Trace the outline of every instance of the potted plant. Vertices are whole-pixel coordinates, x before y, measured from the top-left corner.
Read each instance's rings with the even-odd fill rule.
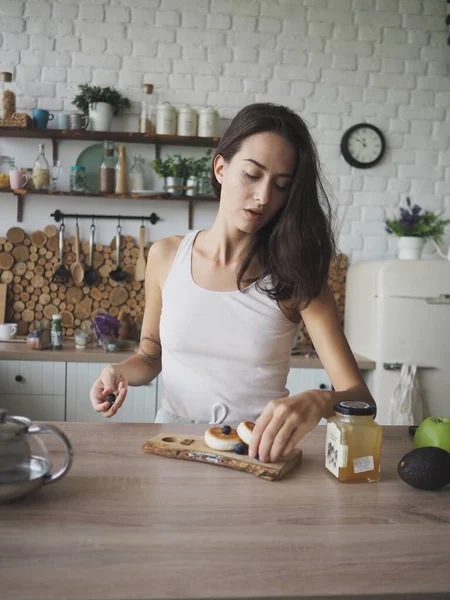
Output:
[[[190,164],[189,159],[184,158],[177,154],[172,156],[170,155],[164,160],[160,158],[153,160],[151,164],[157,174],[164,179],[164,189],[170,193],[179,192],[182,196],[185,191],[185,182],[189,176],[190,168]]]
[[[186,184],[187,186],[187,190],[186,194],[191,196],[200,195],[211,195],[212,191],[210,188],[210,180],[209,182],[211,165],[211,149],[209,149],[206,154],[206,155],[200,158],[191,157],[189,160],[190,174]]]
[[[407,208],[399,208],[400,218],[386,219],[386,231],[399,237],[398,252],[398,258],[403,259],[420,259],[425,241],[430,240],[437,244],[441,241],[445,232],[445,228],[450,222],[450,220],[442,220],[439,215],[430,211],[425,211],[418,205],[411,206],[411,199],[406,198]]]
[[[125,108],[130,108],[130,101],[113,88],[109,87],[93,86],[86,84],[78,85],[80,91],[75,97],[72,103],[85,114],[89,114],[89,120],[94,131],[109,131],[113,116],[118,116],[122,114]]]

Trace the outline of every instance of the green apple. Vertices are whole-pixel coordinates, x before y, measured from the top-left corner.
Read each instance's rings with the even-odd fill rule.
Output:
[[[450,418],[444,417],[428,417],[422,421],[415,433],[413,440],[413,444],[415,448],[430,447],[438,447],[445,450],[450,453]]]

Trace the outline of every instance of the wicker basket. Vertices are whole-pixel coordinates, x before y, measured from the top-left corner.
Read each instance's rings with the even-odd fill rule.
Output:
[[[33,122],[31,118],[25,113],[15,113],[8,119],[0,120],[0,127],[7,128],[18,128],[31,129],[33,126]]]

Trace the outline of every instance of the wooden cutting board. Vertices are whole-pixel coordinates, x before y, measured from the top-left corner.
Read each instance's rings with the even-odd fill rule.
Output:
[[[194,461],[240,470],[271,481],[280,480],[300,462],[302,457],[302,449],[296,449],[278,463],[263,463],[246,455],[239,455],[233,452],[216,451],[207,446],[202,436],[166,432],[157,435],[145,442],[141,448],[144,453],[184,460]]]

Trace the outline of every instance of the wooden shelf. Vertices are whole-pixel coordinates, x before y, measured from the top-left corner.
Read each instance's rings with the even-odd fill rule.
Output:
[[[175,196],[168,193],[160,192],[156,192],[153,194],[144,195],[140,194],[114,194],[102,193],[62,191],[39,191],[23,189],[19,190],[4,189],[0,189],[0,194],[14,194],[17,199],[17,222],[21,223],[23,220],[23,201],[25,196],[30,194],[57,197],[77,197],[100,198],[134,199],[149,200],[182,201],[189,203],[189,229],[193,228],[193,210],[195,202],[202,201],[217,202],[218,198],[214,196]]]
[[[111,131],[103,132],[84,130],[33,129],[13,128],[1,128],[0,129],[0,137],[19,138],[30,138],[58,140],[99,141],[111,141],[163,145],[170,145],[200,147],[216,147],[220,139],[219,137],[208,138],[195,136],[196,137],[160,135],[148,135],[132,132]]]
[[[52,158],[55,162],[58,158],[58,141],[71,140],[99,142],[110,141],[156,145],[156,157],[159,158],[161,146],[165,145],[195,147],[217,147],[220,137],[198,137],[158,135],[149,135],[132,132],[110,131],[101,132],[95,131],[81,130],[38,129],[8,128],[0,127],[0,137],[20,139],[50,139],[52,143]],[[170,200],[189,201],[189,228],[192,229],[193,223],[193,209],[195,201],[217,201],[216,197],[171,196],[167,194],[149,195],[128,194],[124,195],[65,192],[39,192],[32,190],[12,190],[0,189],[0,193],[14,193],[17,198],[17,222],[23,222],[23,202],[25,195],[30,193],[57,196],[76,196],[107,198]]]

